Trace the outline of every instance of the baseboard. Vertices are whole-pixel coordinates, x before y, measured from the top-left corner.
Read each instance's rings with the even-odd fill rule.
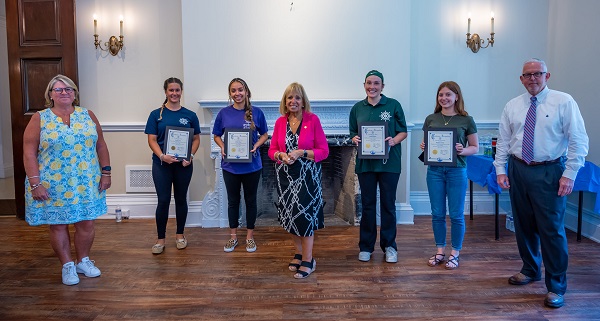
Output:
[[[150,193],[139,194],[111,194],[107,195],[107,202],[108,210],[107,214],[100,216],[99,219],[115,219],[115,210],[118,204],[122,210],[129,210],[130,214],[130,219],[155,218],[155,212],[157,204],[157,199],[156,194]],[[201,211],[202,203],[201,201],[191,201],[188,205],[188,218],[186,223],[186,227],[202,227],[202,215]],[[175,208],[174,201],[172,198],[169,210],[169,218],[175,218]]]
[[[0,166],[0,178],[4,178],[13,177],[14,175],[14,168],[12,164],[4,164],[4,166]]]
[[[582,210],[582,236],[600,243],[600,214],[587,209]],[[494,196],[485,191],[473,192],[473,201],[474,215],[494,215],[495,211],[495,204]],[[414,215],[431,215],[431,210],[428,192],[411,192],[411,204],[414,211]],[[576,232],[577,230],[577,212],[578,208],[577,204],[573,204],[568,202],[565,214],[565,227],[570,230]],[[503,214],[512,213],[510,199],[508,193],[503,193],[499,195],[499,214]],[[465,204],[465,216],[470,214],[469,194],[467,193]],[[502,227],[504,222],[500,222]]]

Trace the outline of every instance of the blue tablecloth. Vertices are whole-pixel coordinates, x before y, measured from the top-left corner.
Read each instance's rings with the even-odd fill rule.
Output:
[[[487,186],[489,194],[501,194],[501,187],[497,184],[495,167],[493,165],[493,159],[482,155],[473,155],[467,157],[467,178],[472,181],[483,187]]]
[[[497,183],[495,167],[493,165],[493,159],[491,158],[480,155],[467,156],[467,175],[468,179],[483,187],[487,186],[489,194],[501,194],[501,189]],[[586,161],[584,167],[579,170],[575,181],[573,191],[582,191],[596,193],[596,194],[600,193],[600,167],[591,162]],[[596,196],[596,201],[593,212],[600,213],[600,197]]]
[[[583,168],[579,170],[575,181],[573,191],[583,191],[590,192],[598,194],[600,191],[600,168],[592,162],[586,161]],[[600,197],[596,196],[596,202],[594,208],[594,212],[600,213]]]

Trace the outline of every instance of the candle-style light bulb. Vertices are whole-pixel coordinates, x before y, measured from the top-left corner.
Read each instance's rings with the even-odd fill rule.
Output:
[[[470,34],[471,17],[471,14],[469,11],[468,16],[468,32],[466,33]]]
[[[94,35],[97,35],[97,15],[95,14],[93,14],[94,24]]]
[[[491,33],[494,33],[494,13],[492,10],[491,15]]]
[[[123,34],[123,17],[121,14],[120,19],[120,35],[122,38]]]

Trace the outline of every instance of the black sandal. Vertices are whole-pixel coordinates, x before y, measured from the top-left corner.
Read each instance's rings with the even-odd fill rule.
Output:
[[[288,267],[290,271],[295,272],[297,271],[300,266],[300,264],[294,263],[289,263]],[[302,261],[302,255],[300,254],[295,254],[294,257],[295,260],[299,260]]]
[[[445,266],[446,269],[451,270],[455,269],[459,267],[459,256],[450,255],[448,261]]]
[[[312,262],[302,261],[300,265],[300,266],[310,268],[310,271],[306,272],[299,269],[296,272],[296,274],[294,274],[294,278],[298,279],[302,279],[307,277],[316,270],[316,262],[313,257]]]
[[[432,267],[436,266],[444,262],[445,258],[445,254],[440,254],[438,253],[431,257],[428,262],[428,265]],[[441,256],[441,258],[438,258],[438,256]]]

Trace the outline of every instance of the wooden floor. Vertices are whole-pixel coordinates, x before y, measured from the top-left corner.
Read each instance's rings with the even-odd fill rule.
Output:
[[[502,228],[499,241],[494,241],[493,216],[476,216],[474,221],[467,221],[467,231],[459,270],[448,271],[441,267],[430,268],[426,264],[427,258],[435,252],[429,216],[418,216],[414,225],[398,225],[399,264],[385,263],[382,251],[376,251],[370,263],[357,261],[358,228],[353,226],[332,226],[318,232],[315,243],[316,272],[304,280],[294,280],[286,265],[294,254],[290,237],[279,227],[258,227],[255,236],[258,246],[257,253],[247,253],[241,245],[232,253],[224,253],[222,249],[228,237],[228,229],[187,228],[186,233],[190,246],[184,250],[177,250],[173,239],[162,255],[152,256],[150,249],[155,239],[155,226],[153,220],[131,220],[120,223],[108,220],[97,220],[96,238],[91,257],[102,271],[102,277],[88,279],[82,276],[79,285],[65,287],[61,282],[61,268],[49,245],[47,227],[30,227],[15,218],[0,218],[0,320],[443,320],[600,320],[600,244],[585,239],[580,243],[575,242],[575,234],[569,231],[570,264],[568,272],[569,285],[564,308],[550,309],[542,305],[546,290],[543,280],[524,286],[511,286],[506,279],[521,267],[513,234]],[[174,237],[174,221],[169,221],[168,233]]]

